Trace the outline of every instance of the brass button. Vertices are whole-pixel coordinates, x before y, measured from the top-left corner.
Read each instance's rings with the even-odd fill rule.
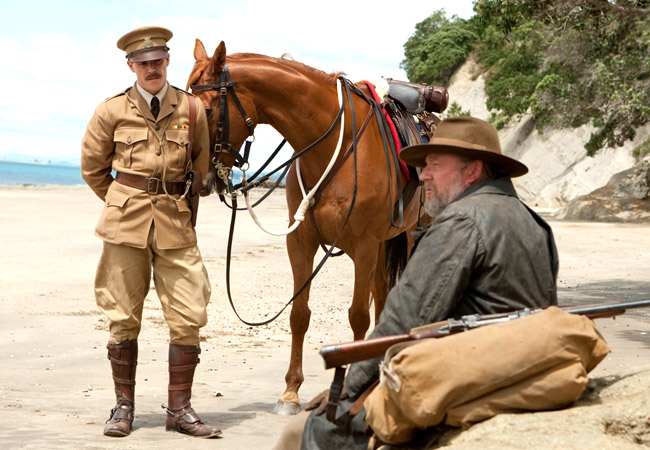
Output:
[[[156,204],[158,200],[155,196],[154,198],[152,198],[151,202],[154,204]]]
[[[184,139],[183,141],[182,139],[180,143],[182,147],[184,145],[185,145]]]
[[[156,150],[156,152],[155,152],[157,156],[160,156],[161,155],[161,151],[160,150]]]
[[[160,125],[158,124],[155,125],[155,130],[159,130],[160,129]]]
[[[129,145],[132,141],[130,137],[127,138],[127,143],[129,143]]]

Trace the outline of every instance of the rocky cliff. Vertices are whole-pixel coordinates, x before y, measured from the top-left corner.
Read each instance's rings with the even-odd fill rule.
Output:
[[[530,173],[514,180],[521,198],[530,206],[554,216],[567,219],[633,222],[650,221],[650,199],[648,199],[649,159],[639,161],[632,154],[632,150],[650,137],[650,123],[636,131],[638,136],[621,147],[601,149],[594,157],[587,156],[584,147],[593,129],[588,125],[577,129],[552,129],[536,130],[532,116],[524,116],[519,122],[499,131],[503,153],[521,160],[529,167]],[[472,116],[488,120],[490,113],[486,106],[485,79],[477,63],[470,58],[453,76],[448,87],[451,102],[455,102],[465,111],[469,111]]]

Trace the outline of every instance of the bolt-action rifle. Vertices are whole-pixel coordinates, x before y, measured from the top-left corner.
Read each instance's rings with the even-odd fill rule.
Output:
[[[463,316],[459,319],[450,319],[413,329],[409,334],[393,335],[325,346],[321,348],[320,353],[324,360],[326,369],[336,368],[335,375],[327,398],[326,411],[326,416],[329,421],[339,426],[347,424],[363,407],[363,401],[376,384],[376,382],[359,397],[349,409],[337,417],[336,415],[337,407],[342,391],[346,366],[352,363],[383,356],[390,347],[401,342],[443,337],[482,326],[509,321],[541,312],[542,308],[536,309],[525,309],[507,313]],[[566,306],[560,308],[569,313],[583,315],[592,319],[608,317],[613,317],[624,314],[627,309],[646,307],[650,307],[650,300],[640,300],[627,302],[603,304],[595,304],[583,306]]]
[[[541,312],[542,308],[536,309],[527,309],[498,314],[478,315],[470,315],[464,316],[459,319],[450,319],[414,329],[409,334],[393,335],[325,346],[321,348],[320,353],[324,360],[326,369],[347,365],[351,363],[383,356],[388,348],[401,342],[431,338],[438,338],[465,331],[482,326],[509,321],[522,317]],[[595,304],[583,306],[566,306],[561,308],[568,313],[584,315],[592,319],[607,317],[613,317],[624,314],[627,309],[646,307],[650,307],[650,300],[640,300],[627,302],[603,304]]]

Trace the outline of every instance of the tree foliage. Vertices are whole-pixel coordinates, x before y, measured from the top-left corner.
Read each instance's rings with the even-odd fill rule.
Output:
[[[634,137],[636,128],[650,121],[650,0],[476,0],[475,15],[470,21],[454,20],[445,22],[436,12],[429,19],[436,18],[436,27],[424,27],[409,40],[411,46],[402,65],[408,68],[412,55],[418,54],[419,43],[441,41],[450,37],[449,28],[458,28],[474,36],[471,50],[462,47],[467,56],[473,50],[486,71],[487,107],[494,111],[494,122],[498,126],[524,113],[532,113],[539,127],[576,127],[590,123],[596,128],[585,148],[590,155],[602,147],[620,145]],[[411,80],[421,82],[449,78],[441,69],[445,63],[428,61],[420,66],[433,71],[425,78],[420,71],[407,72]],[[433,53],[426,53],[426,57],[447,58],[444,49],[438,49]],[[448,66],[458,67],[459,61],[455,58]],[[455,46],[466,41],[453,41]]]
[[[466,24],[463,20],[454,17],[452,21],[446,20],[444,9],[435,12],[425,20],[417,24],[415,33],[410,37],[404,45],[405,53],[405,58],[400,65],[406,72],[409,79],[429,84],[447,85],[454,72],[466,59],[475,46],[477,37]]]

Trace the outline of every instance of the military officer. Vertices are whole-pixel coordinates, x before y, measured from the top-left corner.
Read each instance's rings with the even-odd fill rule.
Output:
[[[168,84],[166,71],[170,61],[167,44],[172,36],[172,31],[159,27],[144,27],[129,32],[118,40],[117,47],[125,52],[128,66],[137,78],[133,86],[101,103],[88,124],[82,143],[81,170],[83,178],[105,205],[95,232],[104,242],[95,280],[95,294],[98,307],[109,320],[110,336],[107,348],[113,376],[117,402],[104,429],[104,435],[120,437],[130,435],[134,414],[134,392],[139,336],[144,301],[149,289],[152,272],[155,286],[170,333],[168,404],[163,406],[167,412],[166,428],[199,437],[214,437],[222,434],[218,428],[203,423],[191,407],[190,400],[195,367],[199,361],[199,329],[207,323],[206,309],[211,292],[208,276],[197,245],[186,178],[189,168],[198,176],[207,174],[209,162],[209,142],[207,121],[203,105],[197,98]]]

